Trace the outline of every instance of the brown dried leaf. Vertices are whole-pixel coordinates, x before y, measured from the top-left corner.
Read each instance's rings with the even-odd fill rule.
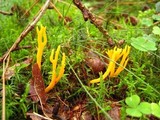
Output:
[[[15,66],[14,66],[7,68],[7,69],[5,73],[5,79],[7,80],[11,79],[11,76],[12,78],[15,74]],[[17,64],[18,66],[20,65],[18,64]]]
[[[89,66],[95,74],[97,74],[105,69],[105,64],[99,57],[99,56],[91,51],[87,51],[89,52],[86,52],[87,59],[86,57],[85,62],[87,65],[88,66]]]
[[[37,95],[38,98],[43,105],[47,104],[46,103],[47,97],[45,91],[45,87],[44,82],[42,77],[41,72],[37,63],[35,63],[32,68],[32,75],[33,79],[30,81],[30,85],[31,87],[30,92],[31,96],[33,96]],[[33,100],[37,100],[37,98],[33,97],[35,98],[32,97]]]
[[[38,96],[36,94],[34,87],[34,83],[33,79],[30,79],[30,95],[32,96],[30,96],[34,102],[38,102],[39,100]]]
[[[134,16],[130,16],[129,18],[132,25],[134,26],[138,24],[138,19]]]
[[[116,106],[112,107],[112,108],[108,113],[111,117],[113,120],[120,120],[121,119],[120,110],[120,106]]]
[[[36,115],[32,113],[27,113],[27,116],[30,117],[31,120],[42,120],[43,118]]]
[[[88,111],[84,111],[84,113],[83,111],[80,117],[80,120],[93,120],[92,114]]]
[[[113,38],[108,38],[107,42],[109,45],[111,47],[115,45],[115,42],[111,39]]]
[[[53,120],[49,118],[41,115],[37,113],[33,112],[34,113],[26,113],[28,117],[30,117],[31,120]]]
[[[32,61],[32,58],[27,58],[26,60],[20,63],[17,63],[12,66],[7,68],[7,70],[5,74],[5,79],[8,80],[15,75],[16,67],[22,66],[22,68],[24,68],[30,65]]]

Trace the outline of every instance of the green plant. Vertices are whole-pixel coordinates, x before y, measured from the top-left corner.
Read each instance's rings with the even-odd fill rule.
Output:
[[[160,29],[157,25],[156,27],[157,23],[155,23],[160,21],[160,16],[156,14],[154,9],[151,10],[148,10],[143,12],[139,12],[139,16],[138,17],[140,21],[140,25],[141,27],[145,27],[146,29],[146,31],[144,31],[137,37],[132,37],[131,40],[131,45],[138,50],[146,52],[149,51],[156,51],[157,49],[157,42],[159,41],[160,35]],[[150,30],[148,29],[152,29],[152,31]],[[156,22],[154,22],[155,20]]]
[[[15,120],[13,119],[17,119],[16,114],[19,114],[19,118],[24,119],[26,115],[26,113],[28,110],[28,106],[30,105],[27,98],[28,96],[29,90],[30,86],[29,88],[29,84],[28,82],[25,86],[25,88],[24,92],[21,96],[17,94],[18,95],[15,95],[16,89],[14,84],[8,85],[6,87],[7,92],[6,95],[6,118],[7,120],[11,119]]]
[[[131,97],[127,97],[125,100],[125,101],[127,105],[126,112],[129,116],[136,117],[142,117],[142,115],[149,115],[151,114],[157,117],[158,118],[160,118],[160,101],[159,104],[155,103],[141,102],[140,101],[140,97],[137,95],[132,95]]]
[[[153,40],[147,39],[145,38],[150,38],[145,36],[144,36],[142,37],[132,38],[132,40],[131,45],[137,49],[141,51],[146,51],[144,52],[149,51],[153,51],[157,50],[155,41]]]
[[[69,111],[67,112],[77,112],[72,110],[80,106],[84,107],[81,112],[90,111],[95,119],[103,119],[106,115],[106,119],[112,119],[108,113],[109,110],[114,110],[112,103],[119,103],[121,100],[124,113],[121,114],[125,120],[126,114],[132,117],[137,117],[141,119],[146,118],[151,115],[159,118],[159,111],[160,101],[157,105],[157,103],[160,98],[159,74],[160,72],[160,48],[159,44],[160,40],[160,28],[159,3],[155,6],[155,2],[148,2],[147,3],[151,9],[143,11],[139,11],[142,9],[141,5],[147,2],[146,0],[117,1],[110,0],[106,1],[100,1],[94,0],[91,2],[87,0],[81,0],[84,6],[89,9],[89,11],[95,15],[97,24],[101,26],[107,30],[109,36],[106,39],[101,32],[89,21],[84,21],[83,17],[88,17],[87,11],[83,16],[79,9],[73,4],[73,0],[69,0],[61,1],[55,0],[54,4],[61,15],[60,17],[54,9],[47,9],[43,16],[37,24],[39,27],[43,22],[47,27],[46,35],[47,33],[48,41],[42,59],[42,75],[47,86],[51,78],[51,68],[49,58],[51,48],[56,48],[60,43],[62,49],[68,57],[66,59],[66,63],[65,76],[48,95],[47,105],[51,105],[55,106],[55,102],[59,102],[63,109],[64,102]],[[34,27],[11,54],[8,68],[14,71],[14,75],[10,75],[10,79],[6,81],[6,119],[26,119],[26,113],[33,111],[39,113],[41,116],[41,110],[37,103],[30,103],[31,97],[28,93],[29,87],[28,82],[32,74],[30,62],[29,64],[23,64],[24,59],[30,58],[35,62],[35,54],[37,49],[36,41],[37,37],[36,30]],[[16,5],[13,15],[4,15],[0,14],[0,30],[4,32],[0,32],[0,44],[4,46],[0,48],[0,58],[11,46],[25,28],[32,20],[43,5],[46,0],[38,1],[25,1],[13,0],[9,3],[4,0],[2,0],[2,4],[0,4],[0,11],[10,12]],[[129,60],[126,67],[121,74],[116,77],[110,78],[107,76],[104,81],[102,78],[104,73],[109,67],[108,55],[105,54],[106,49],[113,49],[115,44],[118,48],[118,49],[122,48],[127,44],[131,46],[131,51],[129,55]],[[92,68],[86,64],[86,56],[90,58],[85,52],[92,51],[97,54],[100,59],[100,61],[105,63],[104,71],[100,73],[93,73]],[[100,77],[100,83],[88,86],[89,80]],[[115,62],[115,70],[119,68],[120,59]],[[108,38],[113,40],[114,44],[112,47],[108,43]],[[99,67],[98,62],[93,58],[93,62]],[[30,13],[28,17],[23,20],[23,17],[28,13]],[[0,73],[3,73],[3,66],[0,66]],[[127,43],[118,44],[122,40]],[[133,96],[125,98],[127,94]],[[2,83],[0,83],[0,88],[2,91]],[[136,20],[134,25],[132,20]],[[22,9],[22,13],[18,11]],[[122,102],[126,99],[126,103]],[[17,66],[14,64],[20,64]],[[0,104],[1,107],[4,104]],[[118,106],[119,109],[122,106]],[[0,96],[1,101],[2,96]],[[60,113],[57,114],[61,116]]]

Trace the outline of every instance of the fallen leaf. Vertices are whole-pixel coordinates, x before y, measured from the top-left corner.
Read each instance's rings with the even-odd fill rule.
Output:
[[[30,81],[30,95],[32,96],[30,96],[34,102],[36,102],[40,101],[41,109],[43,113],[46,117],[50,119],[51,116],[52,118],[52,112],[53,108],[54,107],[47,105],[46,100],[47,102],[47,97],[45,91],[45,87],[44,82],[42,77],[41,72],[37,63],[35,63],[32,68],[32,79]],[[37,118],[34,117],[36,116],[30,116],[34,119],[37,119]],[[38,119],[39,120],[39,117]]]
[[[42,104],[43,105],[47,104],[46,103],[47,97],[45,91],[45,87],[44,82],[42,77],[41,72],[39,68],[37,63],[35,63],[32,68],[32,77],[33,77],[30,81],[30,91],[31,97],[33,101],[37,101],[38,98]],[[38,97],[35,97],[36,96]]]
[[[85,63],[88,64],[86,65],[90,67],[95,74],[97,74],[105,69],[105,63],[100,59],[98,55],[91,51],[89,51],[85,53],[87,57],[86,56]]]
[[[109,45],[111,47],[115,45],[115,42],[111,39],[113,38],[108,38],[107,42]]]
[[[83,111],[80,117],[80,120],[93,120],[93,118],[92,114],[88,111],[84,111],[84,113]]]
[[[43,118],[38,116],[33,113],[27,113],[27,116],[30,117],[31,120],[42,120]]]
[[[7,80],[11,79],[11,77],[15,76],[15,71],[17,71],[18,69],[18,71],[30,65],[32,61],[32,58],[27,58],[26,60],[20,63],[17,63],[10,67],[8,67],[5,73],[5,79]]]
[[[130,16],[129,19],[132,25],[134,26],[138,24],[138,19],[134,16]]]
[[[35,91],[34,87],[34,83],[33,79],[30,79],[30,93],[29,91],[30,95],[30,96],[34,102],[38,102],[39,100],[39,99]]]
[[[26,113],[27,116],[30,117],[31,120],[53,120],[53,119],[43,116],[37,113],[33,112],[34,113]]]
[[[114,106],[108,113],[112,119],[113,120],[120,120],[121,119],[120,112],[121,111],[119,106]]]

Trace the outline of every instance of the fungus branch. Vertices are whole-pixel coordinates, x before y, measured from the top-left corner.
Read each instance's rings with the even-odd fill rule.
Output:
[[[38,40],[37,38],[38,42],[38,48],[37,51],[38,49],[37,54],[37,63],[41,71],[41,64],[42,58],[43,50],[47,42],[46,29],[46,27],[43,27],[41,24],[41,28],[39,31],[38,27],[36,28],[38,36]],[[43,37],[43,41],[42,39]]]
[[[54,52],[54,48],[52,51],[50,57],[50,61],[52,64],[52,79],[49,85],[45,90],[45,92],[49,92],[52,88],[53,90],[53,87],[56,85],[54,84],[58,84],[57,83],[63,75],[64,73],[65,65],[65,61],[66,57],[64,52],[63,54],[61,64],[61,65],[58,75],[57,74],[57,66],[58,58],[60,50],[60,46],[59,45],[56,51],[54,59],[53,60]]]
[[[108,56],[110,61],[108,67],[106,71],[102,76],[103,80],[104,79],[108,76],[111,77],[115,77],[119,75],[121,71],[123,71],[126,66],[128,62],[128,58],[127,58],[130,52],[130,48],[131,50],[130,46],[128,46],[126,45],[124,49],[121,49],[116,47],[112,50],[108,50],[108,52],[106,52]],[[89,82],[91,83],[95,83],[100,82],[100,78],[96,78],[98,79],[94,79]],[[120,64],[117,63],[117,62],[121,57],[121,61]],[[119,65],[118,67],[116,70],[116,64],[118,64]]]

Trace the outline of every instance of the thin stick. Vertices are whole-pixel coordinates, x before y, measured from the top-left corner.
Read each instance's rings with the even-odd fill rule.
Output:
[[[68,61],[69,66],[70,66],[72,71],[81,85],[82,87],[91,99],[96,105],[96,106],[100,108],[100,109],[104,114],[107,120],[112,120],[112,119],[108,113],[106,111],[96,100],[90,93],[86,87],[82,82],[73,68],[69,62]]]
[[[34,116],[34,115],[38,117],[42,118],[46,120],[54,120],[50,118],[48,118],[39,114],[35,112],[31,113],[27,113],[27,115]]]
[[[0,9],[0,14],[7,15],[13,15],[13,13],[11,12],[1,11]]]
[[[5,75],[9,64],[10,56],[9,56],[7,60],[6,66],[5,63],[5,59],[3,62],[3,68],[2,81],[2,120],[5,120],[5,98],[6,94],[4,93],[6,93],[5,88]]]
[[[0,62],[1,62],[8,57],[8,56],[19,44],[28,33],[33,29],[35,25],[39,20],[47,9],[49,5],[50,1],[51,0],[46,0],[45,4],[43,6],[38,13],[33,19],[31,23],[28,24],[28,25],[23,31],[17,39],[9,50],[0,58]]]
[[[40,0],[36,0],[30,8],[23,14],[21,18],[23,18],[28,12],[29,14],[29,12],[39,1]]]
[[[52,5],[54,10],[58,13],[59,17],[64,18],[64,23],[66,24],[67,23],[65,19],[58,9],[56,7],[52,2],[49,3]]]
[[[23,49],[28,49],[32,47],[33,46],[27,45],[29,46],[25,46],[19,47],[19,46],[12,50],[13,51],[15,51]]]
[[[64,4],[66,4],[64,5],[70,6],[74,8],[75,8],[77,7],[67,2],[60,0],[56,1]]]

